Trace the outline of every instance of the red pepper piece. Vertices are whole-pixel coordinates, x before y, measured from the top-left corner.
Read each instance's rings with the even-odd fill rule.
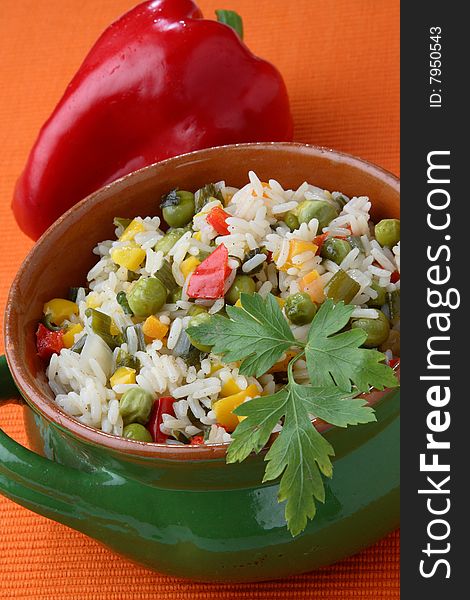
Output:
[[[206,220],[215,230],[218,234],[224,236],[229,235],[229,231],[226,222],[226,220],[230,215],[221,208],[216,206],[209,213],[206,218]]]
[[[59,354],[64,346],[63,337],[64,333],[62,330],[56,331],[52,331],[48,329],[40,322],[36,334],[36,339],[37,353],[40,358],[48,360],[54,354]]]
[[[392,369],[393,368],[400,363],[400,359],[398,358],[394,358],[396,359],[392,359],[389,361],[389,365]]]
[[[165,443],[169,436],[160,431],[160,426],[163,421],[163,414],[167,414],[175,416],[173,405],[175,399],[172,397],[161,397],[155,401],[151,413],[149,422],[147,427],[150,432],[155,443]]]
[[[316,254],[319,255],[321,251],[323,245],[328,236],[328,233],[324,233],[317,236],[313,239],[313,244],[317,245],[318,247]]]
[[[139,4],[107,28],[91,49],[51,116],[42,128],[15,190],[13,208],[19,227],[35,240],[68,208],[105,184],[152,163],[197,149],[241,142],[292,141],[293,125],[285,83],[276,68],[253,54],[230,26],[203,18],[202,13],[192,0],[150,0]]]
[[[203,436],[197,435],[192,438],[190,442],[190,445],[202,445],[204,444],[204,440]]]
[[[397,283],[400,279],[400,274],[398,271],[394,271],[391,275],[390,280],[391,283]]]
[[[215,299],[223,297],[226,280],[231,271],[228,265],[228,252],[225,246],[222,244],[199,265],[191,275],[187,291],[189,297],[194,298]]]

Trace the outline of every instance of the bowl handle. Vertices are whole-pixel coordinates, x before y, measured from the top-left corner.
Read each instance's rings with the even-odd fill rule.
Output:
[[[20,445],[0,429],[0,493],[17,503],[39,514],[91,535],[90,527],[94,514],[99,509],[96,491],[114,475],[106,471],[88,473],[64,466],[41,456]],[[10,373],[4,356],[0,356],[0,407],[11,402],[21,403],[21,398]],[[100,538],[99,534],[95,531],[94,536]]]

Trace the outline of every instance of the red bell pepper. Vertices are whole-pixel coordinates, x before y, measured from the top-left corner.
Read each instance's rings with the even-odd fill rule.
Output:
[[[313,244],[317,245],[318,247],[316,253],[318,256],[321,252],[321,250],[323,245],[329,234],[328,233],[324,233],[317,236],[313,239]]]
[[[222,244],[199,265],[197,267],[190,277],[187,293],[190,298],[218,299],[224,296],[225,282],[231,271],[228,265],[228,252],[225,246]]]
[[[149,422],[147,427],[150,432],[155,443],[165,443],[168,438],[168,435],[161,432],[160,427],[163,421],[163,414],[167,414],[175,416],[173,405],[175,398],[171,397],[161,397],[155,401],[152,409]]]
[[[52,331],[48,329],[40,322],[36,334],[36,339],[37,353],[40,358],[48,360],[54,354],[59,354],[64,347],[63,337],[64,333],[63,330],[56,331]]]
[[[400,274],[398,271],[394,271],[391,275],[390,280],[391,283],[397,283],[400,279]]]
[[[239,142],[288,141],[292,139],[293,126],[285,84],[280,74],[273,65],[253,55],[234,30],[224,23],[203,19],[201,11],[192,0],[152,0],[141,3],[106,29],[90,51],[52,114],[41,130],[16,187],[13,208],[18,224],[27,235],[36,239],[63,213],[78,201],[109,182],[152,163],[196,149]]]
[[[216,205],[209,213],[206,218],[206,220],[215,230],[219,235],[224,236],[229,235],[229,231],[226,222],[226,220],[230,215],[221,208]]]
[[[203,436],[198,435],[191,438],[190,445],[202,445],[204,444],[204,440]]]

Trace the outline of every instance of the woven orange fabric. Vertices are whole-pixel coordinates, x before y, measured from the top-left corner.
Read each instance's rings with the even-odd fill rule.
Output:
[[[296,140],[328,146],[361,156],[397,173],[399,166],[399,0],[297,0],[290,2],[283,0],[199,0],[206,15],[211,16],[216,7],[233,8],[243,14],[248,45],[258,54],[274,62],[285,76],[293,107]],[[0,598],[47,600],[179,600],[203,598],[208,600],[321,598],[329,600],[372,599],[398,599],[399,536],[395,533],[368,550],[328,568],[275,583],[236,585],[198,585],[160,576],[130,564],[83,536],[38,516],[0,497]],[[31,245],[16,226],[9,210],[13,187],[40,126],[52,109],[87,50],[105,26],[135,3],[131,0],[2,0],[0,15],[0,82],[2,91],[0,106],[0,314],[3,314],[8,289],[15,272]],[[21,443],[25,441],[19,408],[6,407],[0,416],[0,424]]]

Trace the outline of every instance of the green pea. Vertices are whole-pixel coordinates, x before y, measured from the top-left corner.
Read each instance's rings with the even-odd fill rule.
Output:
[[[163,218],[170,227],[182,227],[188,224],[192,219],[195,213],[195,204],[194,195],[192,192],[180,190],[173,190],[163,197],[160,206],[162,210]]]
[[[254,281],[250,276],[246,275],[238,275],[235,279],[232,285],[229,289],[225,296],[226,301],[230,304],[235,304],[239,300],[241,293],[245,293],[252,294],[256,291],[256,285]]]
[[[142,425],[138,423],[132,423],[124,427],[122,437],[129,439],[134,440],[145,442],[153,442],[153,439],[149,431]]]
[[[326,239],[322,246],[320,255],[324,258],[328,259],[334,262],[339,265],[349,253],[352,249],[351,244],[347,240],[331,237]]]
[[[156,252],[161,251],[165,256],[170,251],[178,240],[188,231],[190,231],[190,228],[175,228],[167,231],[167,233],[155,244],[154,249]]]
[[[381,352],[385,352],[390,349],[394,357],[400,357],[400,332],[391,328],[388,337],[381,345],[379,349]]]
[[[378,318],[374,319],[366,318],[362,318],[354,319],[351,324],[351,328],[358,328],[362,329],[367,333],[367,337],[363,344],[364,347],[369,348],[373,348],[379,346],[385,342],[388,338],[390,330],[390,325],[388,320],[382,311],[376,310]]]
[[[200,312],[193,316],[192,316],[189,322],[188,327],[197,327],[201,325],[209,322],[212,318],[212,316],[206,312]],[[188,337],[191,343],[194,347],[202,352],[210,352],[213,346],[202,344],[196,341],[188,333]]]
[[[134,314],[139,317],[147,317],[158,312],[165,303],[167,298],[168,292],[160,280],[154,277],[140,278],[127,294],[127,300],[130,308]]]
[[[300,225],[298,217],[292,212],[289,212],[285,215],[284,220],[285,224],[288,226],[291,231],[298,229]]]
[[[367,302],[368,306],[380,308],[382,306],[387,302],[387,293],[386,289],[380,286],[376,282],[372,282],[370,287],[378,293],[377,298],[373,299],[372,298]]]
[[[382,219],[375,227],[375,235],[376,239],[381,246],[385,246],[392,247],[396,245],[400,240],[400,220],[396,219]]]
[[[329,224],[332,220],[338,216],[338,210],[331,204],[325,201],[317,200],[305,200],[298,205],[297,212],[299,223],[308,223],[311,219],[316,218],[319,222],[319,231],[320,231]]]
[[[119,406],[120,414],[123,420],[124,426],[133,423],[147,424],[154,401],[151,394],[141,388],[132,388],[124,393],[119,402]]]
[[[290,295],[287,299],[284,308],[285,314],[292,323],[296,325],[304,325],[310,323],[313,319],[317,311],[317,306],[306,292],[301,292]]]

